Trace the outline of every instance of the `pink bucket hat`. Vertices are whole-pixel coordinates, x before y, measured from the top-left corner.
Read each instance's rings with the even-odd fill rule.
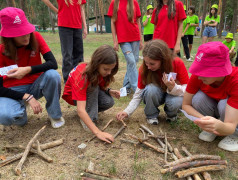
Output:
[[[16,37],[21,36],[32,33],[34,30],[35,32],[35,27],[31,24],[28,21],[26,17],[24,12],[20,9],[11,7],[9,7],[2,9],[0,12],[0,21],[2,25],[2,28],[0,32],[0,36],[5,37]]]
[[[229,49],[223,43],[219,42],[211,42],[204,44],[199,47],[194,61],[189,69],[189,72],[194,75],[204,77],[222,77],[231,74],[232,70],[232,66],[229,57]]]

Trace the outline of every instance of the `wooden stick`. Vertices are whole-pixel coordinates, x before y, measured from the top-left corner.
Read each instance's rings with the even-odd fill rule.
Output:
[[[127,127],[127,126],[124,121],[125,120],[120,119],[122,120],[120,120],[125,127]]]
[[[168,148],[167,135],[165,132],[165,146],[164,150],[165,148],[164,159],[165,163],[167,163],[167,158]]]
[[[164,153],[164,149],[160,148],[158,148],[152,145],[147,142],[146,142],[134,135],[130,134],[125,134],[125,135],[137,140],[141,143],[151,148],[160,153]]]
[[[87,170],[89,169],[85,169],[85,172],[88,173],[100,176],[111,178],[115,178],[117,177],[112,176],[108,174],[102,173],[98,173],[93,171]]]
[[[194,168],[186,169],[188,170],[179,171],[176,173],[175,174],[178,178],[182,178],[193,175],[194,174],[206,171],[214,171],[223,170],[228,167],[225,165],[211,165],[209,166],[205,166]]]
[[[227,161],[223,160],[205,160],[201,161],[195,161],[187,162],[175,165],[175,166],[170,167],[166,169],[161,169],[161,173],[163,174],[169,172],[175,172],[185,168],[197,167],[207,165],[227,165]]]
[[[114,139],[125,129],[125,126],[123,124],[120,129],[115,133],[117,134],[114,134],[114,137],[113,135]]]
[[[97,175],[85,172],[83,173],[81,173],[82,180],[118,180],[120,179],[113,178],[109,178],[102,176]]]
[[[210,174],[207,172],[203,172],[201,173],[204,179],[207,180],[212,180]],[[188,151],[186,147],[182,146],[182,149],[187,156],[192,156],[192,154]]]
[[[179,159],[183,158],[182,154],[181,154],[177,148],[174,148],[174,153],[177,157]],[[186,178],[188,179],[186,180],[193,180],[191,176],[190,176]]]
[[[148,135],[148,137],[155,138],[164,139],[164,135]],[[167,135],[167,139],[173,139],[171,140],[177,139],[181,139],[183,138],[179,138],[168,136]]]
[[[2,167],[13,162],[22,158],[23,153],[18,153],[20,154],[17,154],[11,157],[9,157],[5,160],[1,162],[0,163],[0,167]],[[40,145],[41,149],[44,150],[55,147],[56,146],[63,144],[64,139],[63,141],[63,139],[59,139],[59,140],[54,141],[44,144]],[[20,148],[18,145],[17,148]],[[32,148],[31,150],[33,150]]]
[[[37,154],[41,156],[42,157],[47,160],[47,162],[51,163],[52,161],[53,163],[53,159],[46,154],[41,150],[39,141],[37,139]]]
[[[112,118],[111,121],[110,119],[104,127],[103,127],[102,131],[103,131],[110,125],[113,120]],[[89,142],[93,140],[95,137],[96,139],[96,135],[93,136],[93,137],[85,141],[85,142]]]
[[[143,137],[145,140],[146,136],[145,131],[141,128],[138,129],[143,133]]]
[[[30,141],[26,147],[26,148],[20,161],[15,169],[15,171],[16,175],[20,175],[21,173],[22,166],[24,163],[30,150],[32,145],[34,142],[42,132],[45,128],[47,126],[43,126],[34,136]]]
[[[133,141],[121,138],[120,137],[120,141],[123,142],[134,144],[136,145],[140,143]]]
[[[150,134],[150,135],[154,136],[154,133],[147,127],[141,124],[140,123],[140,127]]]
[[[196,160],[199,159],[216,160],[220,160],[222,158],[219,156],[211,155],[197,154],[199,155],[194,155],[187,157],[182,158],[178,160],[168,163],[168,166],[175,166],[175,165],[190,161]]]

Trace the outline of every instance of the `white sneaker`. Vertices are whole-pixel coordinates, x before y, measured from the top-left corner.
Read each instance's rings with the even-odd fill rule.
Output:
[[[51,122],[51,126],[54,128],[58,128],[62,127],[65,123],[65,121],[63,117],[62,117],[59,119],[54,119],[49,116],[50,122]]]
[[[158,125],[159,121],[158,122],[158,118],[148,118],[147,121],[149,124],[154,125]]]
[[[206,131],[202,131],[199,135],[199,139],[200,139],[207,142],[212,142],[216,137],[216,135],[212,133],[210,133]]]
[[[177,116],[172,117],[168,117],[167,115],[166,120],[166,121],[173,122],[177,121]]]
[[[230,135],[221,140],[218,145],[219,148],[229,151],[238,151],[238,135],[233,134],[231,135]]]
[[[190,58],[185,60],[188,62],[192,62],[192,59]]]

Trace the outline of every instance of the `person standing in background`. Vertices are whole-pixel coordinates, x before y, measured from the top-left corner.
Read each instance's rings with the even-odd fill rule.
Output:
[[[86,0],[57,0],[58,5],[58,9],[49,1],[51,0],[42,0],[46,5],[56,13],[58,14],[58,24],[62,55],[63,59],[62,66],[62,71],[63,75],[64,83],[66,83],[68,76],[70,72],[78,63],[83,62],[83,38],[86,38],[87,34],[86,20],[85,19],[84,5],[86,2]],[[82,30],[82,26],[84,27]]]
[[[112,1],[109,7],[108,14],[111,18],[111,26],[112,34],[113,38],[114,48],[117,52],[119,49],[119,44],[125,57],[127,64],[127,71],[125,75],[123,83],[123,87],[126,87],[128,95],[131,91],[131,88],[135,93],[137,86],[137,81],[138,75],[137,66],[136,66],[139,59],[139,50],[143,48],[143,43],[141,37],[141,25],[140,21],[141,13],[137,0],[112,0]]]
[[[149,41],[153,39],[154,28],[154,24],[151,23],[151,18],[153,10],[153,6],[152,5],[148,5],[147,7],[147,11],[145,15],[143,17],[142,21],[144,28],[144,42],[147,43],[145,42]]]

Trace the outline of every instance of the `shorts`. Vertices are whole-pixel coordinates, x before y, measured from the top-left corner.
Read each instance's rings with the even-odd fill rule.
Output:
[[[153,34],[147,34],[145,35],[144,36],[144,42],[145,42],[149,41],[153,39]]]
[[[214,37],[218,34],[217,33],[216,27],[207,26],[207,28],[206,26],[203,32],[203,36],[210,37]]]
[[[188,40],[189,44],[193,44],[193,36],[195,35],[187,35]]]

